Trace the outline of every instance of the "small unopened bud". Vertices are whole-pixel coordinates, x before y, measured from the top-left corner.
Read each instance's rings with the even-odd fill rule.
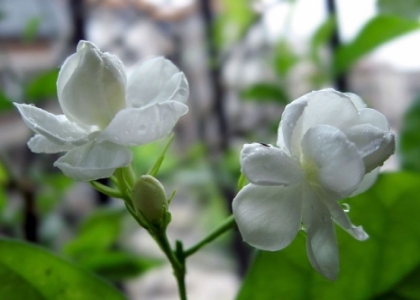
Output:
[[[135,184],[132,191],[132,200],[136,210],[140,212],[144,218],[146,218],[148,222],[153,223],[159,223],[161,220],[166,210],[168,205],[166,195],[164,188],[160,182],[155,178],[149,175],[142,175]]]

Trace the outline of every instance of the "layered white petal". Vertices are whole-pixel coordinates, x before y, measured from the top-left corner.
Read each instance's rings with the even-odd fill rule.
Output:
[[[186,92],[188,89],[188,85],[185,77],[172,62],[162,57],[159,57],[141,62],[135,65],[132,72],[128,77],[127,90],[127,101],[130,106],[135,107],[142,107],[152,103],[165,100],[165,97],[169,97],[178,91],[178,93],[184,94],[184,96],[177,96],[178,101],[184,102],[188,96]]]
[[[376,110],[368,108],[364,108],[359,111],[359,124],[370,124],[384,131],[389,131],[390,127],[388,122],[385,116]]]
[[[392,132],[386,132],[382,141],[377,150],[363,157],[366,173],[367,173],[378,167],[382,166],[385,161],[395,152],[395,134]]]
[[[279,147],[286,146],[290,153],[292,153],[291,145],[291,141],[294,130],[296,125],[303,113],[303,112],[308,104],[308,102],[305,97],[301,97],[286,106],[284,111],[282,115],[282,119],[279,126],[277,144]]]
[[[313,162],[316,167],[317,181],[321,186],[327,189],[338,193],[341,197],[345,197],[351,194],[357,187],[361,181],[365,173],[365,169],[362,158],[354,143],[350,142],[344,133],[336,128],[328,125],[319,125],[309,129],[303,138],[301,146],[302,146],[304,165],[311,166]]]
[[[328,197],[323,197],[322,199],[324,203],[328,208],[335,222],[348,232],[355,238],[361,241],[368,239],[368,234],[364,231],[362,226],[354,226],[351,222],[347,214],[343,209],[341,205],[335,200],[337,199],[332,199]]]
[[[66,152],[76,147],[75,145],[69,144],[60,145],[52,142],[48,139],[42,135],[38,134],[35,135],[35,136],[31,138],[28,142],[28,146],[31,151],[35,153],[45,153],[50,154],[55,153]]]
[[[14,104],[18,109],[26,126],[33,131],[44,136],[56,144],[61,145],[71,144],[76,145],[83,145],[92,139],[96,133],[92,132],[88,132],[80,127],[75,123],[70,121],[63,115],[55,115],[31,105],[14,103]]]
[[[237,195],[233,201],[233,213],[240,232],[245,242],[257,248],[264,250],[275,251],[283,249],[292,242],[300,228],[301,220],[302,188],[298,185],[286,187],[278,186],[260,186],[249,184],[242,189]]]
[[[307,99],[308,104],[301,117],[295,127],[291,141],[291,149],[293,153],[300,154],[300,143],[307,130],[318,125],[330,125],[339,129],[344,129],[358,124],[358,111],[348,96],[331,89],[327,89],[309,93],[302,97],[303,98]]]
[[[294,185],[303,180],[303,175],[300,169],[298,162],[290,157],[286,152],[278,148],[257,143],[245,144],[241,152],[241,163],[242,171],[248,180],[252,183],[260,185]]]
[[[78,46],[77,52],[65,62],[59,74],[57,85],[60,105],[65,115],[71,120],[87,126],[98,126],[104,129],[109,123],[117,112],[125,107],[125,97],[126,79],[124,67],[118,58],[108,53],[102,53],[96,46],[89,42],[81,41]]]
[[[54,166],[58,167],[65,175],[77,181],[88,181],[110,177],[116,169],[130,164],[132,159],[131,151],[126,147],[107,142],[100,143],[90,142],[91,143],[72,149],[54,163]]]
[[[327,278],[331,280],[336,280],[338,275],[339,265],[338,248],[332,219],[329,210],[325,205],[307,185],[303,190],[303,199],[302,218],[304,225],[307,229],[307,252],[309,260],[314,269],[315,269]]]
[[[353,93],[343,93],[348,97],[349,97],[355,107],[359,110],[367,107],[366,103],[357,95]]]
[[[109,125],[101,134],[98,138],[98,142],[107,140],[120,145],[130,146],[146,144],[156,140],[162,138],[171,132],[173,128],[181,116],[188,112],[188,107],[182,103],[174,101],[168,101],[141,108],[129,108],[119,111]]]
[[[365,175],[357,188],[349,197],[353,197],[359,194],[363,193],[372,187],[373,185],[376,181],[378,177],[379,173],[379,167],[378,167]]]

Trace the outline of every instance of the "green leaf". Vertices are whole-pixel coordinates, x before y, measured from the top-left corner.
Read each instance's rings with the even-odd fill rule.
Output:
[[[34,41],[39,31],[39,28],[42,21],[41,18],[37,17],[33,17],[27,22],[23,32],[23,38],[24,42],[29,43]]]
[[[8,98],[4,92],[0,90],[0,112],[5,111],[11,110],[14,107],[13,104],[12,100]]]
[[[420,127],[420,94],[416,100],[412,102],[405,114],[402,128],[399,141],[400,141],[399,149],[402,168],[408,170],[413,171],[420,172],[420,133],[419,135]]]
[[[353,41],[340,47],[335,55],[334,64],[335,72],[340,73],[346,70],[360,58],[381,45],[395,38],[403,35],[419,28],[419,22],[415,21],[402,19],[398,17],[392,16],[379,15],[370,20],[362,29]]]
[[[241,93],[242,98],[246,100],[250,100],[262,102],[275,102],[284,105],[288,104],[289,100],[287,95],[285,91],[277,85],[268,83],[257,83],[245,90]]]
[[[290,45],[286,40],[282,39],[277,45],[275,53],[274,61],[275,69],[277,73],[280,77],[285,77],[289,72],[296,64],[299,61],[299,57],[293,52],[293,50]]]
[[[25,299],[36,300],[72,300],[81,299],[79,300],[100,299],[105,300],[124,299],[123,295],[108,283],[99,278],[39,247],[14,240],[0,239],[0,294],[2,299],[15,300]]]
[[[50,98],[57,98],[57,90],[56,83],[58,76],[59,70],[53,69],[54,70],[49,70],[42,73],[37,76],[30,81],[27,85],[25,89],[25,95],[29,102],[35,102],[39,100],[44,100]]]
[[[351,207],[350,216],[354,224],[363,226],[370,236],[368,240],[364,242],[357,241],[341,229],[337,228],[338,241],[340,250],[340,272],[338,280],[334,282],[329,281],[313,270],[308,261],[305,251],[305,235],[301,232],[292,244],[284,250],[276,252],[259,252],[249,271],[239,295],[238,300],[253,299],[266,300],[277,299],[299,300],[314,299],[373,299],[377,296],[389,293],[402,296],[400,285],[411,272],[420,266],[420,228],[418,224],[418,213],[420,209],[420,174],[401,173],[381,174],[376,185],[367,192],[356,197],[347,200]]]
[[[78,236],[67,244],[64,249],[66,253],[73,257],[80,258],[91,255],[97,252],[102,252],[110,248],[116,241],[121,231],[122,223],[123,219],[126,214],[126,210],[122,207],[117,209],[107,209],[97,210],[88,217],[81,226]]]
[[[320,63],[321,58],[320,60],[319,53],[320,49],[323,45],[327,44],[331,37],[334,31],[336,25],[335,22],[335,18],[331,16],[317,29],[311,39],[310,46],[310,56],[313,61],[317,63]]]
[[[121,251],[107,251],[86,257],[79,261],[79,264],[85,268],[109,280],[115,281],[119,281],[135,277],[160,264],[160,262],[154,260],[141,258],[133,254]]]
[[[222,11],[218,15],[213,27],[216,45],[221,46],[227,41],[231,42],[236,40],[242,37],[253,22],[256,16],[256,15],[250,4],[250,1],[246,0],[223,0],[221,4]]]
[[[408,19],[417,20],[420,16],[420,0],[405,0],[401,1],[391,0],[378,0],[377,4],[379,13],[384,14],[389,14],[398,16],[404,18]]]

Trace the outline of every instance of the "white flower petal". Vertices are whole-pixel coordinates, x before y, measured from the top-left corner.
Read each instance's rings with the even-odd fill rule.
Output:
[[[179,83],[175,79],[171,82],[170,82],[174,75],[180,73],[179,69],[170,61],[162,57],[155,58],[140,62],[133,67],[133,72],[128,76],[127,91],[127,101],[131,107],[142,107],[158,101],[157,96],[163,92],[164,95],[170,94],[169,97],[178,89],[185,89],[186,85],[186,80],[184,81],[185,77],[183,77]]]
[[[189,86],[186,78],[184,73],[180,72],[173,75],[167,83],[165,83],[162,89],[159,94],[155,97],[154,101],[156,102],[173,101],[177,101],[182,103],[186,103],[188,98],[189,92]]]
[[[266,186],[262,187],[250,184],[242,189],[237,195],[233,201],[233,213],[240,232],[245,242],[257,248],[264,250],[275,251],[283,249],[292,242],[300,228],[301,220],[301,187],[298,185],[290,187],[274,186]]]
[[[367,107],[366,103],[357,95],[353,93],[344,93],[344,95],[348,96],[352,102],[355,107],[359,110]]]
[[[291,139],[296,125],[298,121],[302,115],[308,103],[304,97],[301,97],[286,106],[284,112],[283,112],[281,121],[279,126],[277,144],[281,148],[284,144],[291,153]]]
[[[353,197],[359,194],[363,193],[372,187],[373,185],[376,181],[379,174],[379,167],[378,167],[365,175],[357,188],[349,197]]]
[[[64,115],[55,115],[31,105],[14,103],[14,104],[18,109],[26,126],[33,131],[44,136],[56,144],[63,145],[68,144],[81,145],[86,143],[92,139],[96,133],[90,133],[86,131],[73,122],[69,121]]]
[[[76,147],[76,146],[69,144],[62,145],[56,144],[52,142],[48,139],[40,134],[36,134],[35,136],[31,138],[28,142],[28,146],[31,151],[35,153],[45,153],[50,154],[55,153],[66,152]]]
[[[180,117],[188,112],[188,107],[182,103],[174,101],[168,101],[141,108],[130,108],[122,110],[117,114],[110,124],[101,134],[98,138],[98,142],[108,140],[121,145],[130,146],[146,144],[152,142],[165,136],[170,133]]]
[[[306,133],[302,141],[302,149],[304,156],[304,161],[310,165],[313,163],[317,166],[317,179],[321,186],[330,190],[338,193],[341,197],[345,197],[351,194],[357,187],[365,174],[365,170],[362,158],[354,144],[348,140],[345,134],[336,128],[328,125],[319,125],[309,129]]]
[[[300,154],[300,143],[304,135],[308,129],[318,125],[330,125],[339,129],[344,129],[358,124],[359,117],[358,112],[349,97],[344,94],[331,89],[326,89],[307,94],[301,98],[307,99],[308,104],[301,117],[295,127],[291,142],[291,151],[295,156]]]
[[[67,176],[77,181],[89,181],[103,178],[107,178],[112,175],[116,168],[122,167],[130,164],[132,159],[131,151],[128,148],[108,142],[100,143],[91,142],[87,144],[73,149],[57,160],[53,165],[57,167]]]
[[[103,53],[93,44],[89,42],[80,41],[76,53],[66,61],[61,70],[57,81],[58,87],[58,92],[60,105],[65,115],[71,120],[87,126],[98,126],[104,129],[109,123],[117,112],[126,106],[125,97],[126,78],[124,68],[121,62],[117,57],[107,53]]]
[[[377,150],[363,157],[366,173],[371,171],[376,168],[382,166],[385,161],[395,152],[395,134],[392,132],[385,132],[382,142]]]
[[[347,214],[343,209],[341,205],[334,199],[329,198],[325,197],[321,200],[325,203],[329,210],[331,215],[336,223],[358,240],[363,241],[369,238],[368,234],[364,231],[362,226],[354,226],[351,222]]]
[[[389,131],[390,127],[388,122],[385,116],[376,110],[368,108],[364,108],[359,111],[359,124],[370,124],[384,131]]]
[[[304,225],[307,229],[307,252],[309,260],[314,269],[315,269],[327,278],[331,280],[336,280],[338,275],[339,265],[338,249],[337,244],[334,227],[330,213],[328,209],[309,187],[305,187],[304,190],[304,197],[303,202],[302,217]]]
[[[303,175],[300,169],[300,165],[285,152],[278,148],[257,143],[252,144],[245,144],[241,152],[241,163],[242,171],[248,180],[252,183],[260,185],[293,185],[303,180]]]
[[[365,163],[365,172],[369,172],[374,169],[383,164],[383,162],[393,154],[395,150],[395,137],[393,133],[388,131],[385,132],[379,128],[369,124],[364,124],[360,125],[356,125],[344,131],[348,139],[355,144]]]

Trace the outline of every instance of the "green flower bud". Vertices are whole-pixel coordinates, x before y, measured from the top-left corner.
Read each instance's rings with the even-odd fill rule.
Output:
[[[141,212],[142,216],[149,222],[155,224],[160,222],[167,208],[168,204],[166,194],[164,188],[160,182],[155,178],[149,175],[142,175],[135,184],[132,191],[132,199],[134,206],[137,211]]]

